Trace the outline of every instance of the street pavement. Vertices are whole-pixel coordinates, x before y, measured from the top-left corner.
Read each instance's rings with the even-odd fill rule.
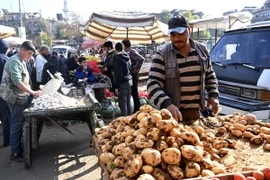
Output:
[[[24,163],[15,162],[9,160],[10,154],[10,147],[2,148],[3,141],[2,126],[1,124],[0,126],[0,180],[101,180],[101,170],[98,165],[98,160],[93,149],[89,147],[89,142],[91,138],[91,133],[86,123],[80,123],[72,125],[72,123],[66,127],[71,130],[74,136],[70,134],[66,131],[55,126],[45,126],[44,124],[39,142],[39,148],[32,153],[32,167],[29,169],[25,169]]]

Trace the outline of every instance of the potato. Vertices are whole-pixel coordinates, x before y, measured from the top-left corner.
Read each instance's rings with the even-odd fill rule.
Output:
[[[114,154],[107,152],[103,152],[102,154],[101,152],[100,158],[101,162],[104,162],[102,163],[107,164],[114,161],[115,157]]]
[[[142,105],[140,108],[140,112],[143,112],[148,113],[152,111],[153,110],[152,106],[145,104],[147,105]]]
[[[169,110],[165,109],[161,109],[160,112],[163,120],[168,120],[173,118],[172,115]]]
[[[151,116],[152,122],[156,123],[160,121],[161,119],[162,121],[162,117],[160,113],[152,113]]]
[[[211,169],[213,167],[213,163],[211,159],[209,158],[210,159],[203,158],[200,164],[201,164],[201,168],[207,169]]]
[[[186,142],[189,144],[195,145],[199,145],[200,143],[200,139],[196,133],[192,132],[183,132],[180,137]]]
[[[245,131],[244,133],[243,131],[243,137],[249,139],[253,138],[255,135],[250,132]]]
[[[161,152],[166,149],[169,148],[168,144],[164,141],[158,141],[156,145],[156,149]]]
[[[226,148],[228,147],[228,143],[226,141],[214,140],[213,145],[213,146],[215,149]]]
[[[220,148],[219,150],[219,154],[222,156],[226,156],[229,152],[229,149],[225,148]]]
[[[158,168],[155,167],[153,170],[152,175],[156,180],[171,180],[171,177],[166,173],[162,170]]]
[[[180,148],[183,144],[184,146],[184,140],[181,138],[179,137],[175,139],[175,141]]]
[[[138,178],[137,180],[157,180],[150,174],[141,174]]]
[[[220,127],[218,130],[218,132],[224,134],[226,131],[227,130],[223,127]]]
[[[114,165],[119,168],[124,168],[125,162],[126,162],[123,157],[119,156],[115,158],[114,161]]]
[[[205,132],[204,128],[200,126],[196,126],[195,129],[196,133],[200,135],[204,133]]]
[[[155,127],[156,123],[154,123],[151,118],[152,117],[146,117],[142,119],[139,123],[139,127],[141,128],[145,128],[149,129]]]
[[[176,120],[172,119],[168,120],[162,120],[156,123],[156,127],[159,129],[164,131],[167,132],[171,131],[173,128],[177,128],[178,126],[178,124]]]
[[[221,167],[214,167],[211,169],[214,173],[215,175],[219,174],[223,174],[227,172],[226,171],[225,168],[220,166]]]
[[[263,143],[263,139],[259,136],[254,136],[254,137],[250,139],[250,142],[257,145],[261,145]]]
[[[145,112],[142,112],[137,115],[137,120],[140,121],[145,118],[147,118],[151,116],[149,114]]]
[[[255,124],[257,120],[255,115],[251,114],[246,114],[244,117],[244,118],[247,122],[247,123],[251,125]]]
[[[212,149],[212,144],[208,143],[205,143],[203,144],[204,150],[209,151]]]
[[[132,136],[134,134],[135,130],[136,129],[128,129],[124,130],[121,134],[121,136],[125,138],[129,136]]]
[[[139,135],[141,134],[142,135],[146,136],[148,131],[148,129],[146,128],[141,128],[137,130],[136,130],[133,135],[134,139],[135,138]]]
[[[211,154],[211,160],[220,160],[220,156],[218,154],[212,153]]]
[[[133,137],[131,136],[129,136],[125,138],[125,143],[128,144],[132,142],[133,141]]]
[[[112,172],[110,176],[111,179],[116,180],[117,180],[122,177],[125,177],[124,169],[116,168],[112,171]]]
[[[152,148],[154,144],[154,141],[150,140],[152,139],[146,138],[142,138],[144,139],[136,140],[134,142],[135,146],[138,148],[142,149],[147,148]]]
[[[135,154],[137,149],[136,149],[135,145],[130,144],[132,145],[127,145],[127,146],[123,148],[122,153],[123,154],[121,154],[124,159],[124,160],[128,160],[128,159],[131,155]]]
[[[242,132],[239,130],[231,130],[231,132],[234,136],[239,138],[242,137]]]
[[[141,134],[140,134],[136,136],[134,140],[135,141],[139,140],[144,139],[147,137]]]
[[[270,151],[270,144],[266,144],[268,143],[264,144],[263,148],[264,148],[265,151]]]
[[[247,125],[248,124],[246,120],[241,120],[239,123],[243,125]]]
[[[175,179],[183,179],[184,177],[184,172],[179,166],[175,165],[168,165],[167,167],[167,171],[172,178]]]
[[[176,138],[181,136],[181,133],[179,129],[175,128],[173,128],[170,132],[170,136],[172,136]]]
[[[149,165],[143,165],[140,171],[140,174],[151,174],[153,170],[153,167]]]
[[[131,125],[129,126],[135,127],[135,125],[137,125],[139,121],[137,120],[136,116],[129,116],[128,118],[127,116],[125,123]]]
[[[178,164],[180,162],[181,158],[181,153],[178,149],[174,148],[167,148],[169,149],[165,149],[161,154],[162,159],[165,163],[170,164]]]
[[[170,146],[172,146],[172,144],[176,142],[176,141],[175,137],[171,136],[168,136],[166,139],[166,143]]]
[[[184,125],[184,127],[187,131],[192,132],[194,132],[192,128],[190,126],[186,125]]]
[[[182,155],[185,159],[186,159],[190,161],[197,162],[201,162],[203,158],[203,154],[204,152],[202,147],[189,145],[184,145],[180,147]]]
[[[235,131],[236,130],[241,130],[239,131],[244,132],[246,128],[245,126],[241,124],[235,123],[234,126]]]
[[[267,135],[263,133],[260,133],[259,136],[264,140],[266,140]]]
[[[143,164],[143,163],[141,155],[136,154],[136,155],[134,154],[132,155],[131,155],[129,159],[127,161],[124,168],[125,175],[128,177],[135,177],[137,175],[141,168]]]
[[[214,172],[210,171],[212,170],[205,169],[201,171],[202,178],[203,177],[215,176]]]
[[[144,149],[141,153],[142,158],[144,163],[145,164],[153,166],[157,166],[161,161],[161,155],[159,151],[155,149],[149,148],[145,148],[147,149]]]
[[[112,152],[115,156],[120,156],[122,154],[122,150],[126,147],[126,144],[124,143],[120,143],[122,144],[119,144],[113,147]]]
[[[261,127],[260,130],[261,133],[268,134],[269,136],[270,132],[270,128],[265,127]]]
[[[205,151],[204,151],[203,155],[203,159],[211,159],[211,156],[209,152]]]
[[[122,132],[123,132],[124,128],[126,125],[124,122],[120,122],[116,129],[116,131],[117,133]]]
[[[150,129],[149,130],[147,133],[147,137],[152,140],[155,141],[159,141],[161,137],[162,133],[161,132],[158,128],[155,127]]]
[[[267,143],[270,143],[270,135],[266,135],[266,139],[265,139]]]
[[[189,162],[185,167],[185,175],[187,178],[198,177],[200,174],[201,169],[200,168],[199,164],[198,164],[194,162]]]

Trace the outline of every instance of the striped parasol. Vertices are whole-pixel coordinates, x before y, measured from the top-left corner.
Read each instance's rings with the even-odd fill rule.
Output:
[[[122,12],[114,11],[112,12],[107,12],[93,13],[90,17],[89,21],[83,26],[81,26],[81,32],[86,36],[92,39],[103,42],[109,39],[116,42],[122,41],[123,39],[128,38],[132,44],[150,44],[154,41],[157,43],[161,43],[169,40],[169,36],[167,36],[167,32],[168,26],[165,24],[157,20],[155,16],[152,16],[144,13],[138,12]]]

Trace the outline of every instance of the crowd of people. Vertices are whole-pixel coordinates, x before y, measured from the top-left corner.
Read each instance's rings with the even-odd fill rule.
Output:
[[[190,28],[187,20],[182,16],[175,16],[169,20],[168,27],[171,42],[165,45],[158,50],[152,62],[147,83],[147,91],[152,101],[160,108],[165,108],[169,110],[174,118],[179,121],[186,120],[194,120],[199,118],[205,109],[211,108],[210,115],[217,115],[219,108],[218,96],[219,96],[217,79],[214,71],[212,67],[208,52],[205,46],[195,41],[190,38]],[[56,71],[61,73],[66,83],[69,83],[69,77],[70,72],[75,73],[79,79],[91,84],[94,80],[94,75],[91,69],[86,62],[86,58],[76,53],[72,53],[71,57],[67,59],[55,52],[50,53],[48,46],[40,46],[37,56],[33,55],[36,51],[34,46],[30,41],[25,41],[18,52],[9,58],[7,55],[9,52],[9,44],[3,40],[0,40],[0,78],[1,82],[0,91],[1,119],[3,126],[4,142],[3,147],[11,146],[11,160],[23,161],[23,156],[20,144],[21,140],[23,117],[22,113],[27,106],[28,102],[28,96],[39,96],[43,93],[39,90],[39,85],[47,83],[50,79],[47,73],[48,69],[53,75]],[[138,111],[140,107],[138,91],[138,74],[145,59],[137,51],[131,48],[131,43],[129,39],[125,39],[115,44],[115,48],[111,41],[106,41],[103,45],[103,50],[107,53],[104,64],[103,73],[109,77],[112,83],[111,90],[118,98],[122,116],[126,116]],[[134,101],[134,111],[131,110],[131,96]],[[205,90],[208,95],[207,104],[205,98]],[[32,84],[29,83],[31,78]]]

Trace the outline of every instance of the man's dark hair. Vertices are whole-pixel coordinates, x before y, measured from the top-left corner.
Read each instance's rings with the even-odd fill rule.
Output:
[[[113,48],[113,43],[110,41],[106,41],[103,46],[108,48],[109,47]]]
[[[81,62],[86,61],[86,58],[84,56],[82,56],[78,59],[79,63],[83,63]]]
[[[35,47],[32,42],[28,41],[24,41],[22,45],[21,44],[21,48],[25,49],[27,51],[31,50],[34,54],[36,52]]]
[[[121,43],[123,43],[125,47],[130,48],[131,47],[131,43],[129,39],[125,39],[121,41],[123,42]]]
[[[123,51],[123,43],[119,42],[117,44],[116,42],[115,49],[115,50],[119,52]]]

